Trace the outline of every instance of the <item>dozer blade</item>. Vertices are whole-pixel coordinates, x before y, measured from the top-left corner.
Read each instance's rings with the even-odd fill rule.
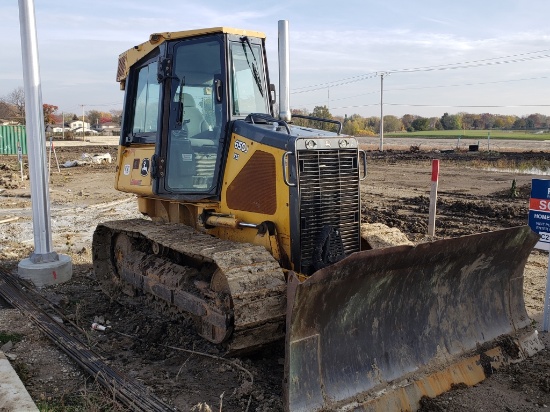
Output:
[[[519,361],[542,348],[536,331],[532,329],[523,301],[523,270],[537,237],[527,226],[409,246],[399,246],[356,253],[332,266],[320,270],[301,283],[294,274],[289,278],[284,392],[286,409],[290,411],[331,411],[335,410],[386,411],[417,410],[421,396],[433,397],[450,389],[453,384],[475,385],[501,365]]]

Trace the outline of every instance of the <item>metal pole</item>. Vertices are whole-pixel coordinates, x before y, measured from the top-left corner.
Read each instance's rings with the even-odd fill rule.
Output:
[[[278,20],[278,47],[279,69],[279,118],[287,122],[291,122],[290,97],[289,60],[289,24],[287,20]]]
[[[380,119],[380,143],[379,150],[383,152],[383,85],[384,73],[380,74],[381,79],[380,100],[380,112],[381,114]]]
[[[34,243],[35,248],[29,259],[34,263],[51,262],[59,260],[57,253],[53,252],[50,216],[50,208],[46,160],[46,150],[44,120],[39,69],[36,25],[33,0],[19,0],[19,7],[25,98],[27,135],[29,140],[28,149],[29,170],[31,191],[31,201],[33,221]]]
[[[438,177],[439,178],[439,159],[433,159],[432,162],[431,192],[430,193],[429,215],[428,230],[428,236],[435,236],[436,207],[437,203]]]

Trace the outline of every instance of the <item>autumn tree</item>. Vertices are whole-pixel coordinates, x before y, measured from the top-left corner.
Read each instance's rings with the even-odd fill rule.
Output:
[[[480,115],[480,116],[483,129],[491,129],[494,127],[495,119],[495,115],[488,113],[484,113]]]
[[[465,113],[461,113],[462,117],[462,125],[463,129],[476,129],[480,127],[480,116],[476,114]]]
[[[525,129],[526,127],[527,126],[525,117],[521,117],[521,118],[516,119],[513,125],[513,128],[516,129]]]
[[[430,126],[430,118],[418,117],[411,123],[412,128],[416,131],[425,131],[429,130]]]
[[[462,119],[460,115],[450,115],[447,113],[443,113],[445,114],[441,117],[440,121],[443,127],[443,129],[448,130],[457,130],[462,129]]]
[[[517,118],[517,116],[511,115],[497,115],[494,127],[504,129],[510,129],[514,126],[513,125]]]
[[[102,123],[103,123],[107,122],[102,120],[108,116],[109,119],[113,118],[110,114],[95,110],[91,110],[86,112],[86,117],[91,127],[94,127]],[[109,121],[111,120],[106,120]]]
[[[56,118],[55,113],[58,109],[58,106],[47,104],[43,104],[44,123],[47,125],[48,124],[55,124],[56,122]]]
[[[412,123],[418,116],[410,114],[405,114],[401,119],[404,129],[408,131],[413,131]]]
[[[321,106],[315,106],[310,116],[323,119],[328,119],[330,120],[334,118],[326,105]],[[313,121],[313,127],[323,130],[334,130],[335,128],[333,125],[327,122],[317,121]]]
[[[354,136],[359,136],[361,131],[362,117],[355,114],[349,117],[348,118],[347,114],[343,122],[343,127],[342,132],[347,135]]]
[[[432,130],[442,130],[443,128],[440,121],[440,118],[436,117],[432,117],[430,118],[429,119],[429,125],[430,123],[429,129]]]
[[[344,123],[343,126],[343,133],[347,135],[353,136],[357,136],[359,135],[360,127],[359,123],[355,121],[347,119]]]
[[[112,117],[113,117],[110,113],[102,112],[101,111],[101,116],[99,120],[100,124],[102,124],[112,122]]]
[[[528,128],[535,129],[539,129],[545,127],[547,127],[547,116],[537,113],[529,115],[526,119],[527,127]]]
[[[384,131],[389,132],[393,132],[402,131],[403,129],[403,124],[401,120],[395,116],[391,115],[387,115],[385,116],[384,117]]]

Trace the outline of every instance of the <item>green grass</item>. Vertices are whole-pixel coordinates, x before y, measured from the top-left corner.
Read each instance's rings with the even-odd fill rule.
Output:
[[[511,131],[491,130],[490,132],[487,130],[443,130],[439,131],[406,132],[399,132],[385,133],[384,137],[404,137],[421,137],[428,138],[451,139],[458,139],[458,138],[487,140],[489,132],[491,139],[502,140],[506,139],[523,140],[532,140],[539,141],[550,140],[550,133],[536,134],[532,132],[518,131]]]
[[[14,343],[21,341],[22,337],[22,335],[15,333],[11,333],[4,331],[0,331],[0,345],[3,345],[8,342],[11,341]]]

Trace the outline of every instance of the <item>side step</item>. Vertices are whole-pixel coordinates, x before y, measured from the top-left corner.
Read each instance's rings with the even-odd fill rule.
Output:
[[[422,396],[433,397],[450,389],[452,384],[464,383],[470,385],[479,382],[501,365],[520,361],[543,348],[536,331],[532,330],[523,299],[523,271],[528,257],[538,237],[527,226],[410,246],[399,246],[356,253],[334,265],[318,271],[302,283],[294,276],[289,278],[284,392],[286,411],[352,410],[369,411],[415,411]]]

